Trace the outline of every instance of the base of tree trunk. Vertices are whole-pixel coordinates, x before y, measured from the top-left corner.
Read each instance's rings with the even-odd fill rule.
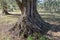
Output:
[[[6,15],[10,15],[9,14],[7,10],[5,10],[2,12]]]
[[[14,27],[12,29],[8,30],[16,36],[20,36],[19,37],[23,36],[23,38],[27,38],[29,35],[33,35],[33,33],[37,33],[40,34],[38,33],[45,34],[46,34],[50,28],[52,26],[48,23],[44,22],[38,13],[35,13],[34,16],[26,16],[25,14],[20,16],[20,18]]]

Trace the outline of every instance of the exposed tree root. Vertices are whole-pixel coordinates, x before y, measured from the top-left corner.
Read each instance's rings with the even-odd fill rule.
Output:
[[[3,13],[6,15],[10,15],[10,12],[9,14],[7,10],[3,10]]]

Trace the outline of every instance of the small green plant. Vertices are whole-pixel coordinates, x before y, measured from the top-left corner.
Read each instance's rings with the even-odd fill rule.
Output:
[[[46,36],[41,34],[35,33],[34,32],[33,36],[29,35],[27,39],[28,40],[36,40],[34,39],[39,40],[49,40]]]
[[[50,40],[44,36],[42,36],[38,39],[41,40]]]
[[[28,40],[33,40],[33,38],[30,34],[27,39]]]

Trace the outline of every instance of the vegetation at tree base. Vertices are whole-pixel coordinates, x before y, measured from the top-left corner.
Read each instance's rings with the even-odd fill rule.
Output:
[[[36,36],[33,36],[29,35],[27,39],[28,40],[51,40],[49,39],[45,36],[44,35],[35,33],[34,35]],[[38,38],[35,37],[38,35]]]

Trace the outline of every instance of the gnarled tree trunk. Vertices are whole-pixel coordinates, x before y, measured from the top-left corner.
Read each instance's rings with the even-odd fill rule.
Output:
[[[14,35],[18,35],[21,36],[21,35],[25,38],[26,38],[30,35],[33,35],[33,33],[37,32],[35,33],[40,33],[44,34],[49,30],[51,25],[48,23],[47,23],[43,20],[42,19],[37,11],[36,4],[37,0],[22,0],[23,5],[21,6],[23,6],[23,10],[25,10],[21,13],[23,13],[20,17],[18,21],[14,27],[15,28],[13,28],[9,31],[14,31],[12,32],[16,34]],[[19,2],[17,1],[16,1],[17,3]],[[19,5],[19,7],[20,7],[20,6]]]

